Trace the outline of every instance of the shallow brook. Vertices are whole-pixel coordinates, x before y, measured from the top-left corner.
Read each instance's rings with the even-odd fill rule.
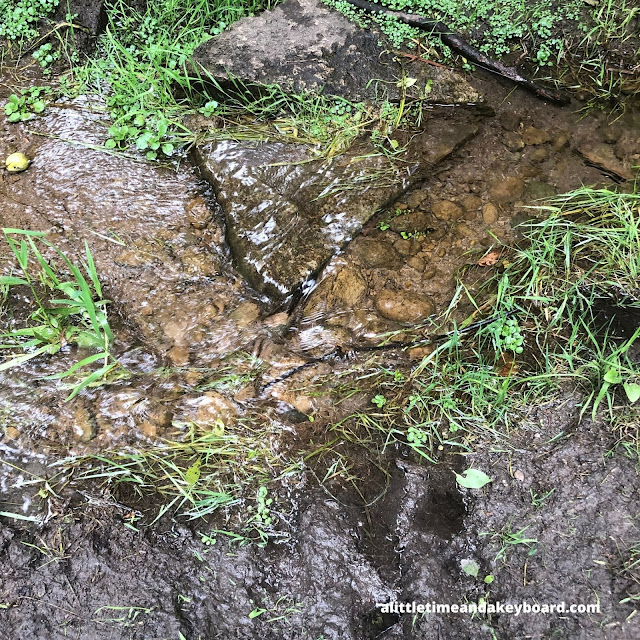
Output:
[[[461,268],[473,269],[489,249],[518,238],[536,200],[586,185],[619,185],[640,157],[640,115],[631,111],[611,125],[603,113],[581,116],[578,105],[554,107],[490,78],[472,80],[496,115],[456,109],[433,111],[433,124],[461,135],[421,173],[419,182],[371,219],[336,242],[331,254],[296,272],[287,293],[307,278],[297,297],[282,299],[251,287],[226,241],[225,217],[212,189],[188,158],[168,167],[103,150],[105,118],[82,99],[49,109],[47,114],[21,126],[0,121],[0,158],[19,148],[34,159],[26,173],[0,175],[0,217],[3,227],[38,230],[73,259],[81,259],[86,239],[110,305],[115,354],[128,373],[64,402],[70,390],[44,376],[62,372],[86,354],[70,347],[0,373],[0,509],[27,519],[0,518],[0,638],[188,638],[344,639],[633,638],[640,634],[633,603],[620,604],[629,586],[614,572],[621,548],[633,538],[640,499],[634,461],[621,456],[604,460],[614,438],[601,423],[578,417],[578,396],[570,390],[530,412],[508,457],[488,447],[475,454],[474,466],[491,470],[493,484],[480,495],[459,488],[454,479],[465,463],[462,457],[446,451],[437,465],[423,464],[400,447],[388,447],[376,467],[360,449],[345,445],[342,463],[363,480],[358,486],[337,472],[339,458],[305,455],[331,439],[329,428],[353,412],[371,410],[371,396],[363,386],[339,402],[323,389],[358,380],[370,358],[387,367],[419,361],[425,352],[356,350],[377,344],[390,331],[418,325],[447,309]],[[155,505],[125,491],[114,496],[95,483],[74,484],[69,471],[55,500],[44,498],[35,480],[62,472],[51,464],[65,457],[155,445],[196,423],[211,429],[220,424],[270,425],[262,437],[273,458],[272,478],[280,534],[265,546],[229,544],[237,516],[224,512],[212,520],[154,519]],[[463,617],[438,613],[422,616],[379,614],[376,603],[478,600],[486,587],[460,570],[460,560],[477,557],[481,578],[490,574],[500,544],[494,533],[512,525],[531,528],[538,552],[506,555],[490,591],[495,601],[600,602],[600,615]],[[543,519],[530,497],[555,489]],[[9,249],[0,248],[1,273],[8,273]],[[0,101],[5,99],[15,78],[0,84]],[[297,464],[280,463],[289,452]]]

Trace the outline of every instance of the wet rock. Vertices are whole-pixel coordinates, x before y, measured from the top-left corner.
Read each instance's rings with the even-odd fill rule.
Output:
[[[571,137],[569,133],[565,131],[560,131],[553,139],[551,145],[553,151],[558,152],[565,148],[565,147],[569,146]]]
[[[407,198],[407,204],[410,209],[414,209],[418,208],[423,201],[428,197],[428,193],[424,191],[420,190],[416,190],[409,194]]]
[[[638,161],[640,157],[640,130],[625,130],[618,139],[615,148],[615,154],[617,158],[623,161],[627,161],[631,164],[639,165]]]
[[[507,148],[512,151],[518,151],[524,148],[525,144],[521,135],[515,132],[507,132],[504,136],[504,143]]]
[[[279,330],[284,328],[288,325],[289,321],[289,315],[285,312],[281,312],[272,315],[265,319],[263,323],[265,327]]]
[[[496,206],[492,203],[488,203],[484,205],[482,212],[483,222],[487,225],[491,225],[495,223],[498,219],[498,210]]]
[[[635,171],[616,157],[614,148],[610,145],[602,143],[593,144],[588,140],[579,145],[577,149],[578,153],[590,164],[608,173],[626,180],[633,180],[635,176]]]
[[[544,144],[550,141],[552,137],[547,131],[530,126],[525,129],[522,134],[522,139],[525,145],[539,145]]]
[[[426,130],[412,139],[396,187],[370,185],[364,189],[340,191],[331,189],[332,185],[345,184],[389,166],[385,158],[371,155],[362,161],[362,156],[371,150],[370,146],[361,147],[330,161],[314,160],[313,151],[303,145],[222,141],[198,148],[196,160],[202,173],[214,188],[227,222],[227,239],[239,270],[255,288],[280,302],[305,281],[316,275],[334,253],[350,241],[376,212],[391,202],[411,184],[425,178],[434,165],[477,131],[476,125],[446,123],[433,119]]]
[[[374,99],[383,85],[390,99],[399,99],[401,91],[396,84],[403,73],[417,80],[408,90],[409,97],[426,97],[433,102],[462,103],[475,102],[481,97],[461,76],[448,70],[413,62],[405,62],[403,69],[391,50],[378,47],[378,41],[385,38],[380,33],[362,29],[341,14],[316,0],[288,0],[272,10],[237,22],[228,30],[197,48],[193,58],[196,68],[202,68],[227,90],[235,88],[228,75],[247,85],[254,86],[276,84],[290,92],[323,92],[356,101]]]
[[[373,269],[376,268],[386,268],[393,269],[399,266],[400,262],[398,254],[389,244],[370,238],[359,238],[353,248],[353,254],[360,262],[364,267]]]
[[[449,221],[456,220],[462,216],[464,212],[460,206],[454,202],[450,201],[443,201],[435,203],[432,207],[432,211],[436,218],[445,221]]]
[[[519,115],[513,111],[509,110],[505,110],[500,116],[500,124],[504,130],[512,132],[519,128],[522,121]]]
[[[407,261],[407,265],[415,270],[419,272],[423,272],[425,268],[425,261],[421,257],[417,256],[413,256]]]
[[[397,233],[406,232],[404,233],[422,232],[426,231],[429,227],[430,216],[424,212],[418,211],[412,211],[412,212],[392,218],[389,223],[389,228]]]
[[[59,24],[68,22],[66,18],[68,13],[74,16],[73,23],[82,27],[82,29],[75,29],[72,31],[76,46],[84,50],[91,50],[95,46],[96,38],[104,29],[107,23],[107,19],[104,0],[65,0],[59,3],[58,8],[53,17],[54,21]]]
[[[435,312],[435,305],[431,299],[423,295],[409,292],[385,289],[377,295],[375,302],[376,309],[381,316],[393,322],[414,324],[424,320]]]
[[[505,204],[515,202],[521,197],[524,186],[523,179],[513,176],[504,179],[496,184],[490,189],[489,196],[492,201],[501,204]]]
[[[549,152],[547,148],[539,147],[534,149],[528,154],[528,158],[531,162],[535,164],[539,164],[546,161],[549,157]]]
[[[240,327],[245,327],[256,321],[260,315],[260,309],[258,305],[249,301],[244,301],[228,316]]]
[[[357,269],[351,266],[347,266],[339,271],[335,278],[331,292],[332,298],[342,306],[350,308],[355,307],[361,303],[365,297],[368,289],[368,285]]]
[[[456,226],[454,231],[457,236],[461,238],[473,238],[477,237],[477,233],[464,223],[458,223]]]
[[[421,246],[419,242],[413,239],[409,239],[399,238],[393,245],[397,252],[403,256],[411,256],[416,254],[420,252]]]
[[[237,415],[237,409],[233,403],[217,392],[211,391],[195,396],[185,396],[175,408],[174,417],[175,421],[182,422],[193,422],[202,427],[210,426],[215,424],[219,421],[225,424],[232,423]]]
[[[213,211],[204,198],[200,197],[196,197],[186,206],[185,210],[187,218],[194,228],[201,230],[206,228],[213,216]]]
[[[527,185],[524,191],[524,198],[531,200],[539,200],[552,197],[556,194],[556,190],[553,186],[546,182],[538,180],[532,180]]]

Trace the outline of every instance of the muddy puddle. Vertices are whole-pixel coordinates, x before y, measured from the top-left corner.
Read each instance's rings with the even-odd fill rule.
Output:
[[[346,382],[342,374],[373,359],[383,367],[407,366],[423,357],[426,350],[359,352],[357,346],[375,345],[385,333],[421,323],[449,305],[460,269],[473,268],[488,249],[518,237],[518,226],[532,214],[522,206],[584,185],[620,185],[640,153],[640,118],[631,111],[612,124],[603,113],[581,117],[574,106],[555,108],[489,79],[475,82],[496,116],[468,115],[478,133],[440,161],[421,182],[374,217],[351,243],[338,252],[294,305],[282,305],[255,291],[239,273],[226,240],[225,218],[212,189],[187,158],[170,168],[97,150],[104,140],[105,121],[99,109],[80,98],[22,126],[1,122],[0,157],[20,147],[35,160],[27,173],[0,176],[1,226],[46,231],[48,239],[76,260],[88,242],[110,305],[115,354],[127,373],[66,403],[68,388],[44,377],[67,369],[84,354],[72,347],[0,374],[1,510],[22,515],[27,521],[3,518],[0,528],[0,638],[271,638],[278,639],[461,638],[633,638],[639,632],[632,604],[619,605],[629,587],[616,574],[617,552],[634,534],[639,497],[636,470],[630,459],[603,460],[612,440],[601,424],[577,418],[578,398],[570,392],[532,411],[522,439],[507,460],[491,449],[477,453],[476,464],[492,470],[492,491],[472,497],[456,485],[453,472],[463,469],[460,456],[444,456],[439,466],[423,465],[397,447],[384,451],[384,468],[372,468],[356,449],[344,448],[363,481],[356,491],[331,455],[305,458],[306,452],[329,441],[326,429],[354,411],[371,409],[371,395],[358,388],[339,404],[327,391]],[[272,460],[280,534],[265,546],[229,544],[236,517],[226,513],[213,520],[155,519],[152,505],[125,491],[115,495],[95,484],[73,484],[69,474],[55,500],[44,500],[34,479],[55,476],[60,458],[153,444],[186,432],[192,422],[212,428],[219,424],[269,425],[262,435]],[[442,614],[416,616],[378,613],[376,602],[478,600],[485,588],[459,570],[461,559],[477,557],[482,575],[490,575],[499,541],[492,533],[516,522],[529,529],[538,551],[505,565],[491,591],[495,600],[600,603],[600,615],[468,618]],[[542,519],[529,496],[543,494],[555,486],[550,509]],[[297,455],[295,468],[279,463],[281,452]],[[10,254],[4,245],[0,257],[4,270]]]

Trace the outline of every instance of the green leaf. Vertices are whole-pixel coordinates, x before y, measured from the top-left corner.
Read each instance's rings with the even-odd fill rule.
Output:
[[[38,356],[44,353],[48,352],[50,345],[46,345],[41,347],[35,351],[30,353],[20,355],[6,360],[0,364],[0,372],[23,364],[29,360]]]
[[[622,382],[622,378],[620,370],[617,366],[608,370],[604,376],[605,383],[614,384],[618,384]]]
[[[9,122],[14,123],[19,122],[21,119],[21,115],[19,112],[15,112],[10,115],[9,114],[8,120]]]
[[[112,149],[116,147],[117,145],[115,140],[111,138],[105,142],[105,148],[110,149]]]
[[[170,143],[166,143],[162,145],[162,152],[166,155],[168,156],[172,154],[174,150],[174,145]]]
[[[627,396],[629,400],[632,404],[636,402],[640,399],[640,384],[634,383],[624,383],[623,387]]]
[[[47,376],[43,379],[63,379],[71,375],[81,368],[99,360],[103,360],[109,355],[103,352],[102,353],[94,354],[76,363],[64,372]]]
[[[105,376],[110,371],[117,366],[118,363],[115,362],[111,364],[103,367],[94,372],[88,376],[77,385],[74,388],[72,392],[65,400],[68,401],[72,400],[80,391],[94,382]]]
[[[0,286],[26,285],[30,284],[27,281],[21,278],[10,276],[0,276]]]
[[[202,463],[202,459],[198,458],[195,463],[188,468],[185,474],[185,479],[191,488],[198,482],[200,476],[200,468]]]
[[[476,561],[472,559],[462,559],[460,564],[462,569],[464,573],[473,577],[477,577],[479,572],[480,567]]]
[[[463,487],[471,489],[479,489],[483,487],[493,480],[483,472],[472,468],[469,468],[461,474],[455,474],[457,483]]]
[[[249,613],[249,619],[253,619],[263,614],[268,610],[264,609],[261,609],[257,608],[255,609]]]

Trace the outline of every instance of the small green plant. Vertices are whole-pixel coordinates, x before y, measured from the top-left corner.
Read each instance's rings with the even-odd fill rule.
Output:
[[[59,0],[0,0],[0,38],[6,38],[10,40],[28,40],[38,35],[38,25],[41,20],[52,14],[59,4]]]
[[[414,450],[418,450],[425,447],[429,441],[429,434],[423,430],[417,427],[413,426],[408,426],[406,438],[408,443]]]
[[[516,354],[523,354],[524,337],[521,332],[517,318],[509,317],[497,321],[488,328],[493,332],[496,344],[496,348],[498,352],[507,351],[511,351]]]
[[[214,100],[210,100],[205,103],[205,105],[198,110],[201,114],[208,118],[215,114],[219,106],[218,102]]]
[[[382,408],[386,405],[387,401],[386,397],[382,394],[378,394],[372,398],[371,402],[377,406],[378,408]]]
[[[270,512],[270,508],[273,502],[273,498],[268,498],[268,489],[265,485],[259,487],[256,496],[256,501],[255,514],[250,518],[249,522],[253,523],[260,528],[266,528],[271,526],[273,522],[273,519]]]
[[[56,354],[64,345],[73,344],[80,348],[98,350],[94,354],[84,358],[62,373],[49,376],[50,379],[72,379],[95,363],[101,361],[101,366],[73,384],[68,401],[86,387],[104,380],[120,364],[109,351],[114,338],[105,312],[108,301],[104,299],[92,255],[85,242],[85,260],[79,268],[62,251],[46,240],[44,233],[14,229],[3,229],[4,236],[15,259],[18,275],[0,276],[0,288],[5,289],[2,297],[6,300],[9,294],[15,291],[27,292],[35,309],[23,322],[14,321],[14,327],[0,333],[0,349],[6,355],[0,365],[0,371],[19,366],[36,357]],[[42,251],[50,253],[54,257],[46,259]]]
[[[20,95],[14,94],[10,95],[8,100],[4,106],[4,111],[9,122],[14,123],[27,121],[44,112],[47,106],[46,98],[53,92],[50,87],[35,86],[25,90]]]
[[[147,159],[156,160],[159,152],[169,157],[174,151],[174,146],[167,134],[169,127],[169,121],[163,117],[156,117],[139,113],[133,119],[132,124],[115,124],[108,128],[109,137],[105,143],[106,149],[124,149],[132,143],[141,151],[146,152]]]
[[[46,74],[52,72],[50,68],[53,63],[60,59],[60,52],[53,49],[53,45],[50,43],[46,43],[41,46],[32,54],[34,59],[38,62]]]
[[[516,531],[512,530],[512,524],[510,521],[501,531],[494,533],[481,533],[480,536],[490,536],[492,540],[498,541],[499,549],[495,558],[496,562],[501,561],[506,562],[506,558],[509,550],[519,545],[525,546],[528,550],[528,556],[535,555],[537,550],[535,546],[539,541],[535,538],[527,537],[526,532],[530,527],[530,524]]]
[[[531,502],[534,507],[538,509],[542,506],[547,499],[555,492],[555,487],[545,493],[539,494],[530,488],[530,492]]]

